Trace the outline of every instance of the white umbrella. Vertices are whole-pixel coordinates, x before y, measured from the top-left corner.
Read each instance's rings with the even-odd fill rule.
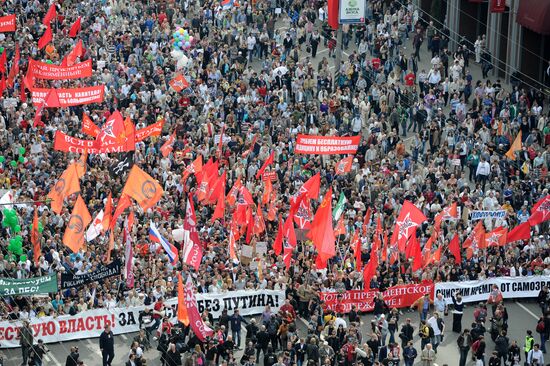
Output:
[[[280,76],[284,75],[288,72],[288,68],[284,66],[280,66],[273,70],[273,74],[274,76],[278,75]]]

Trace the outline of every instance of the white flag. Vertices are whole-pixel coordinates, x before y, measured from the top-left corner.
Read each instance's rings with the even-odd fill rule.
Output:
[[[0,204],[2,204],[2,208],[1,206],[0,209],[5,208],[12,210],[13,209],[13,205],[12,204],[14,201],[14,194],[12,190],[7,190],[7,191],[0,199]]]
[[[94,219],[90,225],[86,233],[86,240],[89,242],[93,240],[102,233],[103,228],[102,223],[104,214],[103,210],[101,210]]]

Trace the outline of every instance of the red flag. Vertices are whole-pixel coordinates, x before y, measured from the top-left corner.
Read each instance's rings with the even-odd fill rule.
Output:
[[[454,237],[451,240],[449,244],[449,250],[451,253],[455,258],[455,263],[459,264],[462,261],[461,256],[461,248],[460,246],[458,234],[455,233]]]
[[[190,325],[189,317],[187,313],[187,309],[185,304],[185,300],[183,280],[181,274],[181,270],[178,274],[177,294],[178,298],[177,320],[182,323],[186,326]]]
[[[258,179],[264,172],[266,168],[274,162],[274,150],[265,161],[262,166],[258,171],[256,174],[255,178]]]
[[[112,230],[114,227],[116,223],[119,216],[124,212],[126,208],[128,208],[132,206],[132,204],[131,200],[129,196],[123,193],[122,193],[118,201],[117,206],[113,215],[110,221],[110,229]]]
[[[64,59],[64,66],[71,66],[75,64],[76,60],[84,55],[83,41],[79,40],[76,44],[74,48],[70,51]]]
[[[342,215],[338,221],[337,224],[336,228],[334,230],[334,234],[335,236],[344,235],[346,234],[346,228],[344,222],[344,216]]]
[[[372,210],[371,207],[368,207],[368,208],[365,215],[363,224],[362,226],[363,234],[365,234],[367,230],[368,225],[369,225],[372,214]]]
[[[353,160],[353,156],[349,156],[342,159],[336,164],[335,169],[335,175],[343,175],[351,171],[352,164]]]
[[[225,170],[214,182],[210,187],[208,193],[206,203],[213,204],[217,202],[220,197],[225,201],[225,192],[226,174]]]
[[[225,200],[226,174],[225,170],[219,180],[221,182],[219,186],[214,191],[211,196],[213,197],[217,196],[217,202],[215,210],[212,217],[212,222],[219,218],[223,219],[225,212]]]
[[[236,240],[238,240],[236,236],[237,234],[236,222],[233,220],[231,224],[231,226],[229,234],[229,251],[230,257],[233,261],[237,259],[235,251]]]
[[[425,267],[433,261],[432,252],[432,250],[433,244],[436,238],[436,232],[434,231],[424,246],[422,250],[423,262],[423,267]]]
[[[184,290],[185,296],[185,304],[191,327],[195,335],[201,342],[205,342],[206,338],[213,335],[214,333],[203,321],[197,307],[197,302],[195,298],[194,292],[194,287],[191,280],[191,276],[188,276],[187,282]]]
[[[183,226],[183,253],[182,258],[183,262],[193,267],[198,271],[203,255],[202,247],[196,226],[197,221],[191,193],[187,198],[187,203],[186,214]]]
[[[550,195],[548,195],[537,202],[533,207],[531,211],[531,215],[529,218],[529,222],[531,226],[535,226],[550,219]]]
[[[375,275],[377,270],[378,264],[378,258],[377,253],[375,253],[371,252],[370,260],[369,260],[368,264],[364,267],[363,274],[363,284],[364,289],[369,289],[370,287],[370,282]]]
[[[333,30],[337,30],[339,26],[339,0],[328,0],[328,24]]]
[[[269,204],[268,212],[267,216],[267,220],[270,221],[275,221],[275,219],[277,215],[277,208],[275,204],[276,195],[272,195],[272,198]]]
[[[361,240],[358,234],[358,230],[356,230],[353,237],[352,242],[354,252],[355,262],[355,268],[357,271],[361,270],[362,266],[361,251]],[[375,253],[372,250],[371,253]],[[377,255],[376,253],[373,255]]]
[[[332,224],[332,186],[326,193],[324,198],[315,215],[311,225],[311,229],[307,235],[313,242],[323,263],[335,255],[335,235]]]
[[[268,203],[271,197],[272,189],[273,191],[273,186],[270,178],[266,180],[264,180],[264,188],[265,186],[264,192],[263,192],[261,201],[264,205]]]
[[[221,157],[223,152],[223,137],[225,133],[225,124],[224,124],[221,131],[217,149],[216,156]]]
[[[160,150],[163,157],[166,157],[172,152],[174,143],[175,141],[175,132],[173,132],[166,141],[161,147]]]
[[[505,246],[507,242],[507,229],[503,227],[500,227],[496,228],[492,231],[486,234],[485,238],[485,242],[487,247],[500,246]]]
[[[309,179],[303,184],[298,192],[294,196],[290,198],[291,205],[290,209],[290,213],[293,215],[298,209],[300,203],[302,199],[318,199],[320,187],[320,173],[317,173]]]
[[[245,239],[247,244],[249,244],[251,240],[253,232],[253,222],[254,222],[252,206],[248,204],[247,208],[247,212],[246,225],[247,223],[246,230],[246,237]]]
[[[19,73],[20,53],[19,45],[16,45],[16,49],[15,54],[7,80],[7,86],[11,88],[13,86],[15,78]]]
[[[6,73],[7,55],[7,51],[5,48],[0,56],[0,72],[2,73]]]
[[[254,234],[258,236],[265,231],[265,223],[263,217],[263,215],[260,204],[257,205],[256,216],[255,214],[254,219],[253,234]]]
[[[510,243],[515,241],[519,241],[526,240],[530,239],[531,235],[529,222],[524,222],[508,232],[506,243]]]
[[[231,206],[234,206],[237,201],[241,187],[242,187],[241,179],[239,177],[235,182],[233,186],[227,195],[226,199],[227,203]]]
[[[42,25],[43,24],[48,27],[49,27],[51,22],[56,16],[56,3],[54,2],[49,8],[43,19]]]
[[[287,271],[290,267],[295,246],[294,246],[288,241],[284,241],[283,246],[284,246],[283,255],[283,260],[285,264]]]
[[[39,49],[43,49],[46,45],[50,43],[50,42],[53,38],[53,34],[50,26],[48,25],[45,31],[41,37],[38,42],[38,47]]]
[[[376,252],[382,247],[381,243],[382,235],[383,234],[382,229],[380,215],[378,215],[377,220],[375,232],[373,239],[372,251]]]
[[[409,241],[406,247],[405,256],[408,259],[412,257],[413,257],[413,253],[415,253],[416,247],[415,249],[416,246],[420,247],[416,234],[415,232],[409,239]]]
[[[69,37],[74,38],[78,35],[77,34],[81,31],[81,17],[79,16],[75,22],[74,22],[70,28],[69,33]]]
[[[33,222],[31,232],[31,242],[33,246],[33,258],[35,265],[38,265],[41,253],[41,248],[39,234],[38,210],[37,208],[36,208],[35,207]]]
[[[467,248],[467,259],[470,260],[473,255],[477,253],[479,249],[486,248],[485,241],[485,232],[482,221],[481,219],[474,228],[463,244],[463,248]]]
[[[273,249],[276,255],[280,255],[281,251],[282,251],[283,233],[282,218],[280,214],[279,216],[279,221],[277,234],[273,245]]]
[[[4,73],[2,73],[2,76],[0,82],[0,97],[2,96],[4,91],[6,88],[6,78]]]
[[[303,199],[300,203],[299,207],[295,214],[293,215],[295,223],[297,224],[300,229],[310,229],[312,216],[311,208],[309,199]]]
[[[284,237],[288,239],[287,240],[292,247],[295,247],[297,243],[292,217],[289,215],[286,220],[283,226]]]
[[[202,172],[203,163],[202,160],[202,155],[199,154],[195,160],[190,164],[186,167],[182,177],[182,183],[184,184],[188,178],[190,174],[198,174]]]
[[[103,232],[105,232],[111,227],[112,211],[112,193],[110,192],[107,198],[107,201],[104,210],[104,214],[102,222]]]
[[[82,124],[81,128],[82,132],[83,133],[92,137],[97,137],[101,131],[101,130],[91,119],[86,113],[83,113],[82,120]]]
[[[409,258],[414,257],[413,265],[412,266],[412,270],[415,271],[419,270],[423,265],[423,260],[422,251],[419,243],[416,237],[416,235],[413,235],[414,241],[411,245],[411,249],[409,254]]]
[[[400,214],[396,222],[394,231],[390,242],[393,246],[397,241],[399,252],[405,252],[407,241],[408,238],[415,233],[417,227],[426,220],[426,216],[413,204],[409,201],[405,200],[400,212]]]
[[[445,208],[439,213],[436,216],[434,220],[435,224],[434,227],[436,231],[440,231],[441,222],[445,220],[456,219],[458,219],[458,217],[457,202],[453,202],[453,204],[452,205]]]
[[[185,89],[189,88],[189,84],[185,77],[183,75],[179,74],[178,73],[169,83],[169,84],[176,92],[180,92]]]

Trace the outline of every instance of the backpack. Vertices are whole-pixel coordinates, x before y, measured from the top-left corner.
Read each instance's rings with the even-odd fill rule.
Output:
[[[433,328],[430,326],[428,326],[429,333],[429,337],[431,338],[435,336],[435,334]]]
[[[542,320],[538,322],[536,327],[536,331],[539,333],[544,333],[545,331],[545,325],[544,320],[543,322]]]

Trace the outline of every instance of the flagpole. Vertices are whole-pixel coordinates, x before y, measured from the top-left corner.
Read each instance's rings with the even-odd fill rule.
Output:
[[[9,205],[15,205],[30,204],[43,203],[47,203],[51,202],[51,199],[47,199],[45,200],[27,201],[20,202],[4,203],[0,203],[0,206]]]

